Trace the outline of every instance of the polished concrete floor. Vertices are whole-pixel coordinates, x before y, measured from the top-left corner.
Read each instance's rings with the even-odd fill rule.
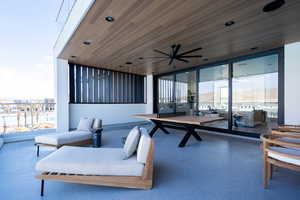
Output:
[[[262,166],[261,153],[258,142],[210,134],[202,134],[203,141],[199,142],[192,138],[184,149],[176,147],[184,134],[180,132],[170,130],[171,135],[166,135],[160,131],[154,136],[155,140],[155,181],[153,190],[145,190],[125,189],[68,183],[45,181],[45,196],[40,198],[40,181],[34,178],[35,172],[34,167],[37,160],[36,155],[36,149],[33,145],[33,141],[22,142],[5,144],[0,151],[0,200],[13,200],[18,199],[33,200],[38,199],[77,200],[81,199],[126,200],[195,200],[199,199],[204,200],[287,200],[300,199],[300,173],[284,169],[276,169],[273,180],[271,181],[270,188],[265,191],[262,187]],[[121,147],[121,137],[127,135],[128,129],[107,131],[103,135],[103,147]],[[41,158],[52,152],[53,148],[41,147]]]

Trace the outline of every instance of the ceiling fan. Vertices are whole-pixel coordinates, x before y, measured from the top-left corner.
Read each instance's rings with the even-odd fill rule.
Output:
[[[175,66],[175,60],[180,61],[187,63],[189,62],[188,58],[199,58],[203,56],[201,55],[188,55],[194,52],[198,51],[202,49],[201,47],[184,52],[180,53],[181,44],[175,44],[171,46],[171,48],[170,53],[166,53],[162,51],[155,49],[154,48],[154,52],[159,53],[165,56],[159,57],[147,57],[150,58],[164,58],[164,60],[169,60],[169,61],[168,65],[172,65],[172,63],[174,68]]]

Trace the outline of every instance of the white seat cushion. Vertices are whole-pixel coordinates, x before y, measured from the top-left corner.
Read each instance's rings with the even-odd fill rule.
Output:
[[[92,138],[92,133],[88,131],[70,131],[72,132],[58,133],[51,134],[36,136],[35,139],[35,143],[49,144],[54,145],[61,145],[69,143],[77,142],[90,139]]]
[[[90,131],[92,128],[92,126],[94,119],[88,118],[81,118],[77,128],[78,131]]]
[[[288,158],[284,156],[279,155],[274,153],[269,152],[268,155],[269,157],[285,162],[300,166],[300,159]],[[278,147],[271,146],[273,147],[268,147],[272,150],[278,152],[287,154],[292,155],[300,156],[300,149],[294,149]]]
[[[150,136],[147,134],[143,134],[141,137],[141,138],[139,142],[137,153],[137,160],[140,164],[141,163],[145,164],[147,160],[149,151],[150,151],[151,144],[151,140],[152,140]]]
[[[139,143],[140,135],[140,131],[138,126],[135,126],[130,132],[127,137],[123,148],[124,152],[124,159],[127,159],[132,156],[137,149],[138,143]]]
[[[74,174],[95,175],[100,175],[123,176],[141,176],[143,172],[144,165],[136,161],[136,156],[133,156],[127,160],[123,160],[123,148],[98,148],[78,147],[64,146],[58,150],[48,156],[37,162],[36,166],[36,170],[43,172],[72,173]]]

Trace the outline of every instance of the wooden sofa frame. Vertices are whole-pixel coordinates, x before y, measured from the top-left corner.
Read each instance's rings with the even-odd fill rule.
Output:
[[[93,139],[91,138],[89,139],[80,141],[71,143],[68,143],[57,145],[42,143],[36,143],[33,145],[37,146],[37,157],[39,157],[40,146],[44,146],[53,147],[57,149],[58,149],[63,146],[82,146],[89,145],[93,143]]]
[[[50,180],[54,181],[65,182],[85,184],[96,185],[116,187],[126,188],[145,189],[151,189],[153,184],[153,165],[154,143],[152,139],[149,152],[147,158],[146,164],[145,164],[142,176],[110,176],[94,175],[72,174],[61,173],[45,172],[41,174],[36,176],[37,179],[41,179],[41,191],[40,195],[43,196],[44,194],[44,180]]]
[[[300,135],[296,135],[296,134],[277,131],[273,130],[271,135],[262,135],[261,138],[263,141],[263,159],[264,165],[263,174],[264,172],[263,184],[264,188],[267,188],[270,180],[271,178],[272,180],[273,168],[275,166],[286,168],[293,170],[300,171],[300,166],[289,163],[272,158],[268,156],[268,153],[272,153],[278,155],[283,156],[287,158],[291,158],[300,160],[300,156],[292,155],[275,151],[272,150],[268,147],[273,146],[278,146],[286,148],[299,148],[300,150],[300,145],[299,143],[295,143],[277,140],[276,139],[283,137],[293,138],[296,139],[300,139]]]

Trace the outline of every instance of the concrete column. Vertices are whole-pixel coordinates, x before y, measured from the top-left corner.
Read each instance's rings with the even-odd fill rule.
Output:
[[[153,112],[153,75],[148,75],[147,78],[147,99],[146,110],[146,114],[152,114]]]
[[[296,42],[298,43],[294,43],[286,45],[285,46],[284,55],[285,53],[285,69],[284,67],[285,73],[285,124],[300,125],[300,94],[299,90],[300,82],[300,42]]]
[[[56,120],[57,132],[64,132],[69,130],[69,92],[68,87],[69,89],[68,70],[68,60],[56,59],[54,63],[55,83],[55,99],[56,105],[55,109],[56,113]]]

